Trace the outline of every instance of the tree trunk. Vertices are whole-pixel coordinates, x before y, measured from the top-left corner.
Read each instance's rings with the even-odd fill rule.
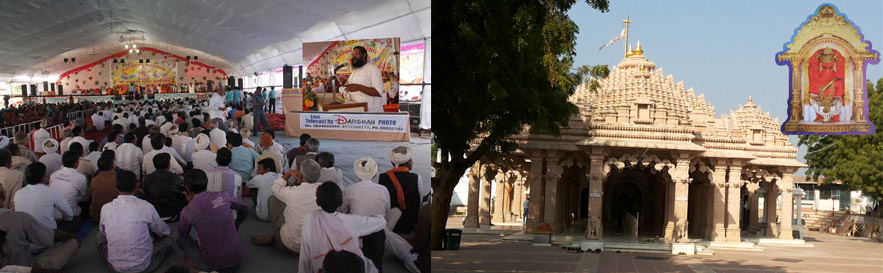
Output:
[[[445,226],[447,225],[448,215],[451,209],[451,200],[454,193],[454,187],[456,187],[469,165],[463,163],[467,161],[461,154],[459,157],[452,157],[451,162],[445,167],[436,170],[436,175],[432,179],[432,221],[430,224],[431,228],[432,240],[430,246],[433,250],[441,250],[442,240],[445,235]]]
[[[445,236],[445,230],[447,218],[449,214],[453,191],[458,182],[465,172],[466,168],[458,168],[453,166],[463,165],[451,163],[451,168],[442,173],[436,173],[436,177],[432,178],[434,180],[432,184],[438,186],[433,191],[431,230],[431,250],[441,250],[443,237]]]

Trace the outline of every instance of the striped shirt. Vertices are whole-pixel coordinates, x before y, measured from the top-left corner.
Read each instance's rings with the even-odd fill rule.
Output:
[[[229,194],[233,197],[239,199],[241,195],[242,177],[235,171],[226,166],[219,166],[207,173],[208,180],[207,191],[212,192],[224,192]]]
[[[150,233],[166,236],[170,234],[170,227],[161,220],[153,205],[132,195],[121,195],[102,207],[100,221],[100,230],[105,232],[107,240],[107,260],[117,272],[140,272],[147,269],[151,261],[153,250],[153,241]]]

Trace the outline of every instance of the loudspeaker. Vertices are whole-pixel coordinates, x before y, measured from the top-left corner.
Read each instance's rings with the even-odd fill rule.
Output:
[[[214,91],[214,87],[213,82],[212,80],[207,80],[206,85],[209,92]]]
[[[59,96],[63,96],[63,85],[59,84],[57,87],[57,95]]]
[[[48,81],[44,81],[43,83],[43,87],[44,87],[42,91],[46,92],[49,91],[49,83]]]
[[[48,91],[52,92],[55,92],[55,83],[53,82],[54,83],[50,83],[50,90]]]
[[[32,84],[31,86],[30,84],[30,96],[36,96],[37,92],[37,86],[36,84]]]
[[[230,76],[229,75],[228,80],[227,86],[232,88],[233,87],[236,85],[235,78],[236,77]]]
[[[28,85],[24,84],[22,85],[21,86],[21,96],[26,98],[27,94]]]
[[[243,88],[243,80],[242,78],[238,78],[238,84],[237,86],[239,90],[242,90]]]
[[[303,88],[303,66],[301,66],[303,65],[299,66],[299,72],[298,77],[297,84],[296,84],[298,88]]]
[[[283,88],[292,88],[293,77],[292,66],[287,65],[283,65]]]

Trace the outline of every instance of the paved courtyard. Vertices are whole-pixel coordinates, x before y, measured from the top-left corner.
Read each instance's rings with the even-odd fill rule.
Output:
[[[464,233],[459,251],[432,251],[433,272],[883,272],[883,243],[874,242],[869,239],[846,237],[811,231],[805,234],[806,241],[815,247],[764,246],[764,251],[727,250],[716,249],[713,256],[684,256],[650,253],[618,253],[605,251],[600,254],[577,253],[561,249],[559,245],[548,247],[535,247],[527,242],[501,241],[505,234],[512,234],[511,227],[499,225],[491,230],[484,229],[479,233]],[[449,218],[448,226],[457,226],[463,217]]]

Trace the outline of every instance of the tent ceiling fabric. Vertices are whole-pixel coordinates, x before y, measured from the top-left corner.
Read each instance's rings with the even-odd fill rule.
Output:
[[[139,46],[156,48],[180,55],[198,55],[200,61],[224,69],[232,75],[242,76],[286,64],[302,64],[302,43],[329,40],[400,37],[403,43],[430,37],[430,0],[327,0],[319,1],[297,0],[161,0],[154,1],[92,0],[53,1],[49,0],[0,0],[0,16],[5,23],[0,25],[0,81],[28,81],[38,78],[48,78],[54,82],[59,74],[124,49],[119,37],[135,40]],[[63,57],[77,57],[77,64],[63,64]]]

